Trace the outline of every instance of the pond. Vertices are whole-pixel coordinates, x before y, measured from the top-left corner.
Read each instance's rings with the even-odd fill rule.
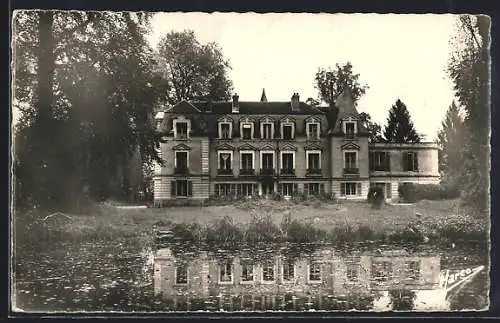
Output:
[[[261,247],[232,249],[201,247],[194,247],[182,242],[171,243],[157,247],[143,242],[124,239],[115,241],[97,241],[81,244],[61,243],[46,251],[16,253],[15,264],[13,301],[16,307],[31,312],[46,312],[117,311],[124,312],[215,311],[345,311],[349,310],[372,311],[403,310],[428,311],[483,309],[488,306],[488,253],[484,246],[473,245],[454,247],[418,246],[411,249],[395,245],[352,244],[348,246],[318,245],[269,245]]]

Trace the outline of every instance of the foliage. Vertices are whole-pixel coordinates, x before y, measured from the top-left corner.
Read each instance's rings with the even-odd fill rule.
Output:
[[[390,109],[383,135],[386,142],[395,143],[417,143],[421,141],[421,135],[418,134],[414,126],[409,113],[405,104],[399,99],[398,99],[394,105]]]
[[[370,187],[367,198],[368,202],[370,202],[372,206],[372,208],[380,209],[382,206],[385,200],[384,188],[377,186],[373,187]]]
[[[257,214],[253,214],[249,224],[245,232],[245,239],[247,243],[252,244],[270,242],[278,242],[280,238],[280,230],[276,224],[275,225],[270,215],[270,214],[261,215]]]
[[[292,218],[290,214],[288,214],[283,217],[281,225],[281,231],[287,242],[296,243],[303,243],[320,242],[326,238],[326,231],[315,227],[310,223],[304,223]]]
[[[359,79],[360,75],[353,72],[353,68],[352,63],[348,62],[342,65],[337,63],[334,68],[319,68],[315,76],[315,87],[319,92],[319,100],[328,104],[333,105],[338,97],[346,86],[351,90],[353,101],[355,104],[366,91],[369,87],[365,83],[364,85],[360,84]]]
[[[162,38],[159,43],[157,57],[160,63],[158,70],[163,76],[164,83],[162,87],[165,97],[163,99],[170,104],[175,104],[183,100],[228,100],[231,98],[232,82],[229,78],[228,73],[230,66],[229,62],[224,58],[222,51],[216,43],[200,44],[192,30],[186,30],[181,32],[172,31]]]
[[[439,155],[439,168],[443,176],[442,179],[442,183],[453,186],[457,186],[459,182],[463,165],[461,152],[464,139],[464,126],[462,117],[460,115],[460,110],[454,102],[452,103],[447,111],[445,118],[442,122],[442,127],[438,133],[437,142],[440,148]]]
[[[206,240],[208,244],[213,245],[229,245],[234,246],[243,241],[244,233],[238,226],[234,224],[231,217],[226,216],[219,220],[212,226],[207,227],[206,232]]]
[[[16,205],[28,205],[49,208],[78,209],[82,199],[102,200],[111,197],[127,198],[130,194],[130,163],[138,153],[141,163],[160,161],[156,152],[158,141],[152,123],[151,116],[157,93],[155,75],[152,70],[151,51],[144,36],[147,30],[149,14],[134,13],[41,11],[23,11],[16,14],[14,21],[14,48],[16,63],[14,78],[14,107],[20,110],[21,116],[15,132],[14,163]]]
[[[457,31],[452,42],[453,50],[449,61],[448,72],[453,81],[455,93],[458,101],[465,113],[464,123],[465,131],[460,160],[463,164],[461,175],[460,184],[463,193],[462,197],[464,204],[474,207],[481,211],[486,211],[488,207],[489,193],[489,168],[490,148],[489,143],[490,129],[489,125],[490,113],[490,52],[491,37],[490,32],[491,21],[489,17],[481,15],[474,16],[468,15],[460,15],[457,24]]]
[[[375,122],[371,121],[371,117],[367,112],[363,112],[359,114],[359,118],[361,122],[367,129],[369,133],[369,137],[368,139],[370,143],[383,142],[383,140],[381,126]]]
[[[437,200],[454,199],[460,196],[460,191],[454,187],[435,184],[425,184],[403,183],[398,187],[399,193],[405,202],[412,203],[422,200]]]
[[[416,293],[410,290],[404,289],[393,289],[389,291],[389,293],[391,299],[392,309],[395,311],[409,311],[413,310],[414,306],[414,302],[416,297]]]

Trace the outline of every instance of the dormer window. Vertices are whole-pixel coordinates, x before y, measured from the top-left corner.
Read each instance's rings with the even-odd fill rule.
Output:
[[[349,138],[353,138],[357,133],[357,123],[355,119],[350,117],[346,119],[345,119],[343,123],[343,132],[345,136]]]
[[[295,131],[295,125],[293,121],[288,118],[287,118],[280,122],[281,130],[281,139],[286,140],[290,140],[294,139]]]
[[[175,126],[175,137],[178,139],[184,139],[188,138],[188,126],[187,122],[177,122]]]
[[[319,139],[320,135],[320,130],[319,123],[315,122],[310,122],[308,123],[307,124],[307,135],[308,139]]]
[[[267,123],[261,123],[261,138],[264,139],[271,139],[273,138],[274,130],[274,125],[273,123],[269,123],[265,122]]]
[[[243,123],[241,126],[241,138],[245,140],[251,140],[253,137],[253,124],[251,123]]]
[[[219,138],[222,139],[231,139],[232,125],[231,123],[227,122],[220,122],[219,125]]]
[[[191,121],[182,116],[179,117],[173,120],[173,128],[172,130],[174,134],[174,138],[177,139],[188,139],[191,131]]]

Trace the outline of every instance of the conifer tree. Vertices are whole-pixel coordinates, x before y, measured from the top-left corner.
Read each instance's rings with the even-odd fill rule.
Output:
[[[417,133],[408,110],[405,104],[400,100],[399,98],[389,111],[389,115],[387,119],[387,123],[384,130],[384,138],[386,142],[397,143],[417,143],[421,141],[421,135]]]

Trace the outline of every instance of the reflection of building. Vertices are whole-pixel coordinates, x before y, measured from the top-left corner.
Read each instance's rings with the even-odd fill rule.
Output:
[[[188,299],[203,299],[216,296],[224,298],[230,303],[239,302],[238,306],[248,305],[248,309],[255,309],[256,304],[263,307],[268,303],[267,309],[276,308],[278,304],[291,302],[291,306],[297,306],[296,302],[300,299],[307,299],[319,308],[333,298],[349,295],[366,296],[376,294],[382,295],[389,290],[399,288],[425,292],[435,290],[439,287],[440,271],[440,258],[429,256],[412,256],[404,253],[390,252],[342,255],[331,249],[325,248],[316,251],[309,255],[290,256],[285,253],[276,252],[266,257],[247,254],[241,252],[233,256],[219,256],[204,252],[195,257],[188,259],[181,255],[175,256],[169,248],[158,250],[155,260],[154,288],[156,294],[162,294],[165,298]]]
[[[348,91],[344,91],[337,100],[335,107],[316,108],[299,101],[299,95],[295,92],[290,102],[266,102],[265,97],[259,102],[240,102],[236,94],[231,102],[181,102],[156,116],[157,128],[164,136],[160,152],[165,161],[165,165],[156,167],[154,179],[155,204],[160,205],[164,200],[179,199],[204,199],[212,195],[234,195],[247,196],[278,192],[287,196],[299,191],[308,194],[335,193],[337,197],[357,199],[366,197],[369,185],[380,185],[384,187],[388,198],[398,198],[398,183],[410,182],[419,183],[439,183],[438,148],[434,143],[402,144],[368,143],[368,131],[361,121]]]

